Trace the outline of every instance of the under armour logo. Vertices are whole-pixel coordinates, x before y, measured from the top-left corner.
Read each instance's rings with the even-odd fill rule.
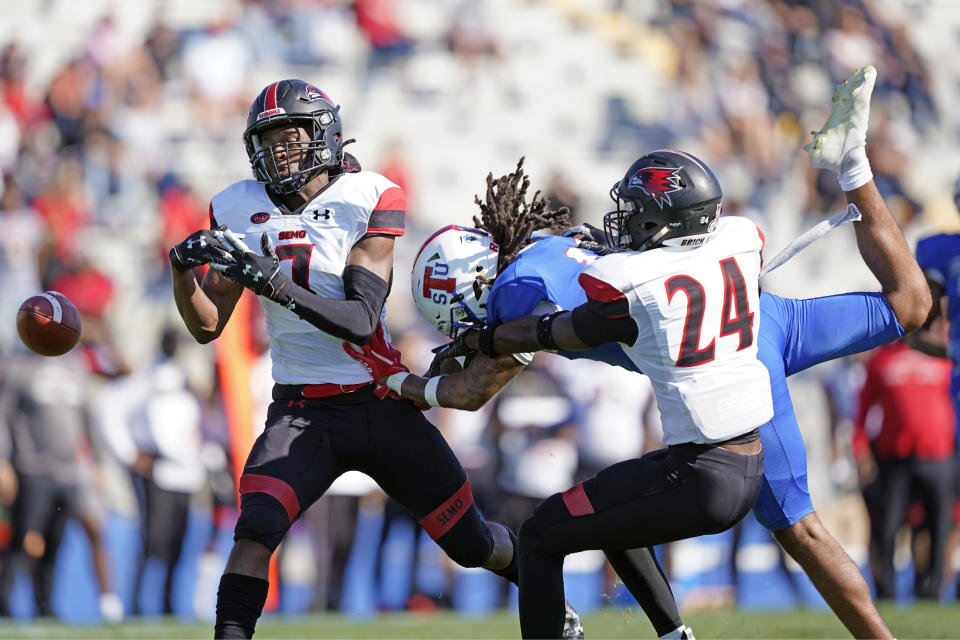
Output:
[[[262,271],[259,270],[254,274],[249,264],[244,266],[243,273],[244,275],[248,275],[252,277],[253,281],[258,281],[263,275]]]
[[[299,407],[300,408],[305,408],[305,400],[289,400],[288,403],[287,408],[291,408],[295,406]]]
[[[313,218],[315,222],[321,219],[328,220],[332,217],[332,213],[331,209],[325,209],[313,212]]]
[[[187,250],[192,250],[195,244],[201,248],[206,245],[205,239],[202,236],[195,240],[192,238],[188,240],[187,245]]]

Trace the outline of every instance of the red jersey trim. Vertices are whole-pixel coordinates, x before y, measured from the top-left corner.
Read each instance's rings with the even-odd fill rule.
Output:
[[[243,474],[239,483],[239,491],[241,495],[248,493],[266,493],[279,501],[286,511],[289,521],[293,522],[300,510],[299,502],[294,490],[290,485],[280,479],[268,476],[256,474]]]
[[[581,273],[578,278],[578,282],[584,290],[588,298],[601,302],[607,303],[626,298],[622,292],[608,283],[598,279],[585,273]]]
[[[402,191],[399,187],[390,187],[382,193],[376,205],[374,206],[373,211],[405,211],[406,207],[405,197]]]
[[[367,228],[367,234],[376,234],[391,235],[400,236],[404,235],[405,231],[403,228]]]
[[[468,479],[459,490],[436,509],[421,520],[420,523],[433,540],[437,540],[449,531],[466,513],[473,504],[473,499]]]

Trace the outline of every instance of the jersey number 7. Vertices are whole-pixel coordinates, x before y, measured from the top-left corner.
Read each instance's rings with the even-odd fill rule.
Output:
[[[712,361],[715,356],[715,339],[711,339],[710,343],[704,348],[699,348],[700,336],[703,327],[706,293],[701,283],[690,276],[679,275],[666,280],[665,285],[669,303],[677,291],[683,290],[687,296],[688,306],[684,326],[683,335],[676,366],[687,367],[697,366]],[[738,351],[752,346],[753,341],[753,314],[749,308],[746,284],[741,271],[735,259],[731,257],[719,262],[724,281],[723,304],[720,322],[720,336],[739,334],[740,341]]]
[[[313,246],[310,242],[305,244],[293,244],[279,245],[275,247],[275,252],[279,260],[292,260],[292,281],[296,284],[304,288],[309,290],[309,267]]]

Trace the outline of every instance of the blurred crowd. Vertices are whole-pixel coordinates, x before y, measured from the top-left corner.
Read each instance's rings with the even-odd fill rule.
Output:
[[[949,194],[960,165],[953,151],[960,131],[951,113],[960,15],[932,4],[871,0],[826,1],[754,0],[561,1],[449,0],[225,0],[204,3],[23,0],[0,30],[0,500],[4,517],[0,615],[59,614],[51,600],[58,549],[70,519],[80,524],[92,554],[101,617],[110,620],[141,612],[185,612],[174,600],[178,586],[199,591],[190,614],[210,615],[214,587],[199,571],[192,582],[173,581],[190,520],[212,522],[201,548],[215,577],[223,566],[217,539],[236,519],[230,415],[222,390],[222,350],[190,342],[173,307],[167,259],[168,247],[207,223],[207,202],[219,189],[251,175],[241,140],[248,106],[261,87],[282,77],[302,77],[339,100],[352,154],[403,187],[408,196],[407,235],[398,243],[397,285],[388,303],[392,330],[412,370],[423,369],[440,336],[418,316],[404,285],[413,255],[430,232],[447,223],[469,223],[486,172],[510,169],[523,154],[537,186],[581,220],[599,223],[608,189],[639,154],[664,146],[687,149],[715,166],[725,193],[724,211],[754,218],[774,252],[825,213],[841,210],[842,195],[833,176],[811,170],[800,147],[822,122],[834,84],[865,63],[879,68],[867,148],[879,188],[910,239],[960,224]],[[881,597],[952,598],[958,562],[955,425],[948,395],[948,363],[895,345],[797,376],[792,383],[810,462],[811,491],[821,517],[868,573]],[[434,409],[432,416],[461,458],[486,515],[516,528],[539,500],[620,459],[641,454],[660,442],[655,403],[645,380],[599,364],[541,356],[487,408],[473,414]],[[361,608],[349,576],[375,575],[373,608],[444,607],[456,576],[426,543],[414,560],[437,571],[410,570],[393,591],[384,586],[404,530],[416,541],[416,524],[361,478],[347,478],[305,515],[280,554],[280,579],[310,585],[303,608]],[[855,256],[852,234],[838,229],[763,282],[776,293],[801,297],[877,287]],[[38,291],[61,290],[84,317],[81,345],[55,360],[32,355],[17,340],[14,318],[20,302]],[[121,560],[105,540],[117,514],[142,528],[136,558]],[[263,340],[256,340],[250,388],[258,406],[269,388]],[[18,573],[30,571],[36,598],[26,609],[10,597]],[[160,576],[153,603],[138,589],[155,574]],[[679,580],[691,563],[675,558],[667,563]],[[615,589],[599,558],[580,562],[599,573]],[[897,586],[909,566],[918,578]],[[737,564],[734,548],[719,563]]]

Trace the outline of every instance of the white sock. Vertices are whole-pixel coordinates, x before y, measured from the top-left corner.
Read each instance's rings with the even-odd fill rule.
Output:
[[[681,625],[680,627],[663,635],[659,636],[659,640],[682,640],[684,637],[683,633],[686,629],[685,625]]]
[[[838,179],[842,190],[846,192],[859,188],[874,178],[865,150],[864,145],[850,150],[842,159],[840,169],[838,173]]]

